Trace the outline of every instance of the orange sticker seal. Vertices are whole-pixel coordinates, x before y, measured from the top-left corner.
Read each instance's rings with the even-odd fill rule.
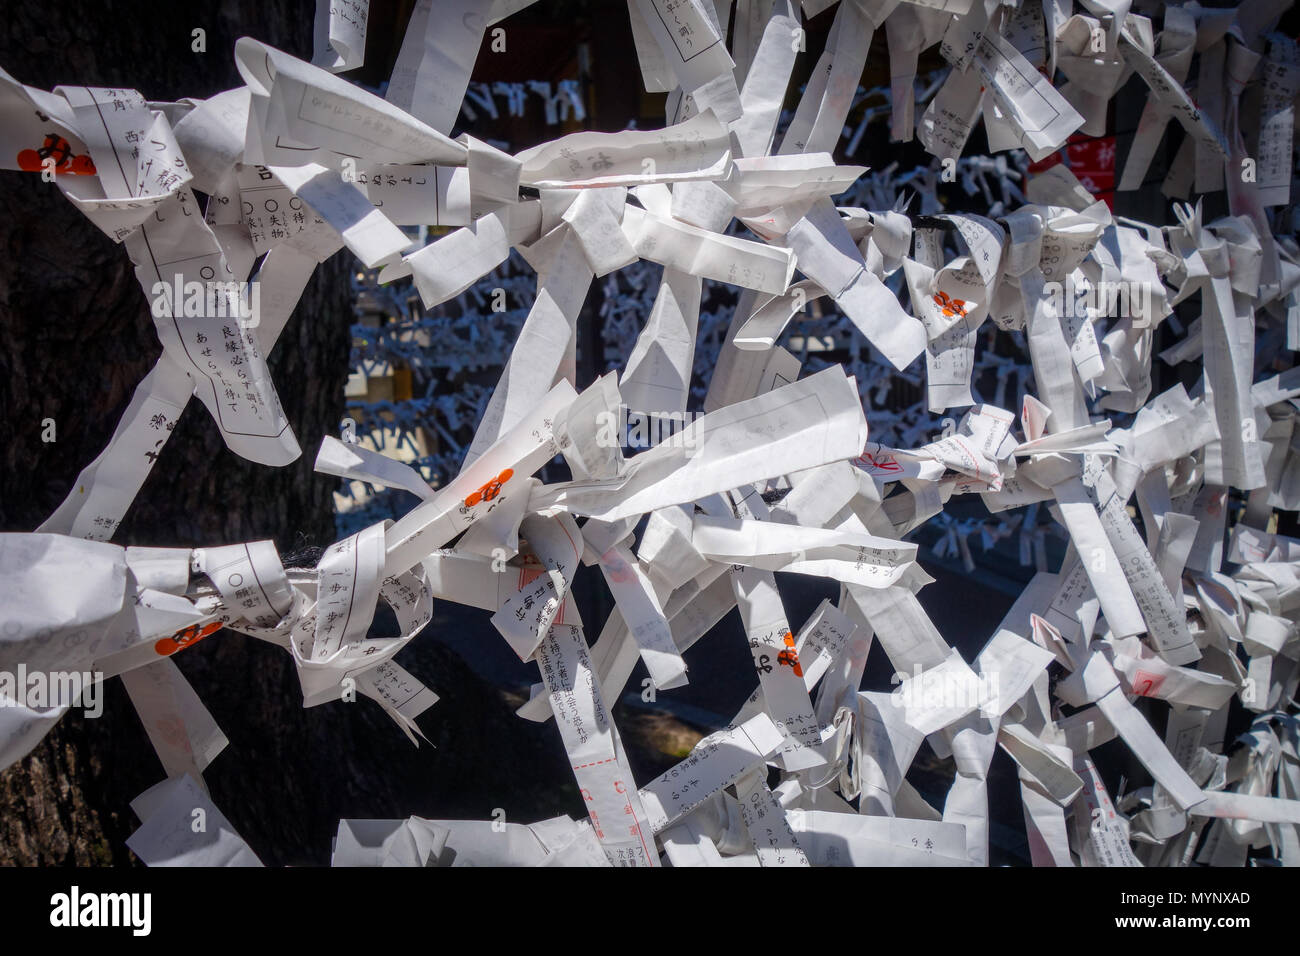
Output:
[[[55,134],[46,134],[43,145],[37,149],[26,149],[19,152],[16,158],[19,169],[31,172],[38,172],[43,169],[45,160],[52,158],[56,161],[54,167],[56,173],[70,173],[74,175],[96,175],[96,169],[90,155],[72,155],[72,148],[66,139]]]
[[[157,641],[154,646],[156,653],[161,656],[169,656],[184,648],[192,645],[221,629],[223,625],[220,621],[215,621],[203,626],[192,625],[177,632],[171,636]]]
[[[933,297],[935,304],[939,306],[945,316],[950,318],[955,316],[964,317],[967,315],[966,302],[963,300],[950,298],[946,293],[941,291],[936,293]]]
[[[483,501],[492,501],[498,496],[502,487],[513,475],[513,469],[506,468],[495,478],[490,480],[466,497],[464,503],[466,507],[472,507]]]
[[[795,646],[795,641],[791,633],[788,631],[784,638],[784,643],[788,649],[780,651],[777,657],[778,664],[792,667],[794,674],[799,677],[803,676],[802,669]]]

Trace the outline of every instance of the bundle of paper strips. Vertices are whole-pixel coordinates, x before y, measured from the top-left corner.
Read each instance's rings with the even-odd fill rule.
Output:
[[[1300,368],[1300,251],[1290,234],[1297,43],[1274,30],[1289,1],[1259,0],[1231,8],[1072,0],[627,0],[645,91],[668,94],[664,129],[572,133],[512,155],[466,134],[451,138],[484,35],[531,0],[418,0],[383,98],[334,74],[361,64],[368,3],[320,3],[313,64],[246,37],[233,50],[244,85],[207,99],[155,104],[134,90],[68,86],[33,90],[0,70],[0,164],[51,181],[134,262],[163,350],[100,456],[85,467],[67,499],[34,534],[0,534],[0,768],[20,760],[73,705],[54,692],[121,676],[168,776],[132,803],[143,824],[128,844],[149,865],[259,863],[207,794],[202,774],[227,741],[169,656],[223,627],[281,646],[297,667],[305,706],[370,697],[415,741],[416,719],[438,698],[393,659],[431,620],[436,599],[483,609],[521,661],[535,661],[541,679],[519,718],[554,724],[590,816],[525,824],[446,820],[342,821],[333,850],[335,865],[980,865],[989,862],[988,770],[998,745],[1015,761],[1034,865],[1300,864],[1300,540],[1277,534],[1276,514],[1300,508]],[[316,470],[415,493],[420,505],[330,545],[314,568],[286,567],[271,542],[147,549],[109,544],[190,398],[198,397],[233,453],[272,468],[301,455],[265,362],[316,266],[344,247],[384,283],[410,279],[427,309],[460,295],[517,251],[537,274],[532,304],[456,475],[433,488],[409,465],[325,435]],[[1040,570],[972,661],[934,626],[916,595],[929,582],[908,533],[944,515],[953,495],[978,495],[992,515],[1028,507],[1060,524],[1070,543],[1058,570]],[[634,780],[611,710],[639,661],[660,693],[691,680],[682,656],[738,606],[755,667],[753,694],[733,719],[657,780]],[[835,162],[874,33],[888,39],[891,136],[919,140],[945,174],[992,177],[1002,195],[989,215],[836,206],[868,170]],[[1117,188],[1140,187],[1167,129],[1183,141],[1164,190],[1179,199],[1225,190],[1230,215],[1206,222],[1200,203],[1173,203],[1169,225],[1118,218],[1062,165],[1008,186],[1007,165],[961,156],[981,117],[990,149],[1046,159],[1076,133],[1103,135],[1111,97],[1136,73],[1150,93]],[[836,363],[812,371],[777,342],[815,299],[851,320],[867,350],[901,373],[923,355],[926,405],[954,419],[938,439],[904,448],[872,439],[857,380]],[[592,281],[645,261],[662,266],[652,306],[623,369],[575,389],[575,328]],[[1027,342],[1033,392],[979,404],[971,384],[980,330]],[[701,408],[689,408],[704,280],[741,290]],[[779,137],[806,17],[835,8],[830,38]],[[1182,303],[1196,315],[1160,361],[1201,365],[1182,385],[1152,395],[1156,333]],[[590,646],[571,587],[580,564],[598,568],[616,605]],[[840,590],[805,621],[788,621],[775,572],[829,578]],[[1150,777],[1113,798],[1088,754],[1118,736]],[[943,806],[932,806],[906,778],[923,741],[957,767]],[[936,44],[951,69],[916,117],[918,54]],[[901,678],[896,687],[860,690],[873,639]],[[624,454],[630,419],[662,426],[638,454]],[[400,634],[370,633],[380,598],[395,612]],[[411,252],[407,225],[455,227]],[[560,455],[573,479],[545,484],[534,475]],[[1254,715],[1247,733],[1228,740],[1229,711]]]

